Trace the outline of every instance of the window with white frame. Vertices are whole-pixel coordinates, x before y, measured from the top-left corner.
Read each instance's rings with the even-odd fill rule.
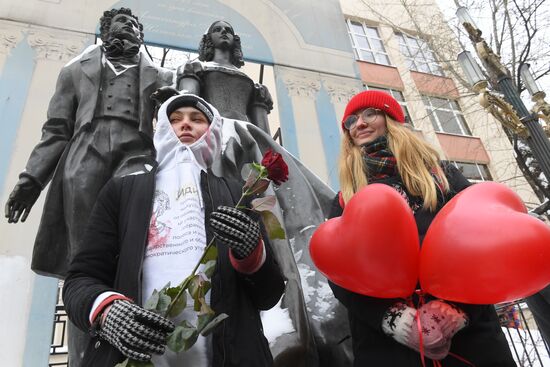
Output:
[[[378,31],[377,27],[368,26],[364,23],[347,19],[346,22],[352,45],[357,59],[384,65],[390,65],[390,61]]]
[[[472,182],[476,182],[491,181],[492,179],[491,175],[488,168],[486,164],[459,162],[454,161],[452,162],[467,179]]]
[[[408,68],[412,70],[437,75],[444,76],[441,66],[439,65],[433,52],[429,47],[425,40],[417,38],[401,33],[396,33],[398,40],[401,52],[405,57]]]
[[[377,90],[385,92],[391,95],[396,99],[401,106],[403,110],[405,115],[405,119],[406,123],[408,123],[414,126],[408,110],[407,103],[405,100],[402,92],[397,90],[386,88],[377,87],[365,85],[365,88],[369,90]]]
[[[431,121],[434,128],[437,132],[441,132],[454,134],[471,136],[471,132],[464,118],[460,108],[456,101],[443,98],[423,96],[423,100],[428,112]]]

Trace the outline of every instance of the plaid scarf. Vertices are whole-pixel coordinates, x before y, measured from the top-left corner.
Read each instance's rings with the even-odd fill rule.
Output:
[[[389,151],[387,144],[387,138],[384,136],[380,136],[373,141],[362,145],[361,150],[363,156],[365,172],[368,178],[377,180],[395,176],[398,175],[396,160],[392,152]]]

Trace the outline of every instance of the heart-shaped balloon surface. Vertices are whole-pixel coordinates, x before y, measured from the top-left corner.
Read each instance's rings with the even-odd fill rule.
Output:
[[[516,300],[530,295],[540,290],[550,283],[550,229],[546,224],[528,214],[522,201],[514,192],[502,184],[491,182],[485,182],[471,186],[457,195],[442,208],[431,224],[423,241],[420,259],[420,283],[424,291],[442,299],[473,304],[491,304]]]
[[[371,184],[356,193],[346,205],[341,217],[333,218],[321,224],[312,237],[310,243],[310,255],[317,268],[335,284],[357,293],[380,298],[406,297],[412,294],[416,286],[418,277],[419,243],[416,224],[411,210],[406,202],[394,188],[381,184]]]

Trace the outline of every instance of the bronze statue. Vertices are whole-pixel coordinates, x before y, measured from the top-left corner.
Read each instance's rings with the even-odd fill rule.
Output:
[[[46,121],[43,126],[41,140],[35,147],[6,204],[6,216],[11,223],[24,221],[44,187],[51,181],[35,243],[31,267],[36,273],[61,278],[65,277],[68,264],[78,250],[88,218],[100,189],[112,176],[120,176],[145,169],[144,164],[151,164],[154,151],[152,140],[153,130],[152,124],[154,105],[149,97],[157,88],[172,84],[173,76],[171,72],[155,66],[138,51],[143,42],[143,26],[129,8],[121,8],[104,12],[100,20],[100,34],[103,44],[86,51],[80,57],[61,69],[54,94],[50,101]],[[76,349],[70,339],[71,366],[78,365]],[[77,333],[72,331],[73,339]]]
[[[221,158],[214,163],[212,168],[215,175],[240,179],[243,166],[250,162],[259,162],[267,148],[282,154],[289,167],[289,181],[272,193],[277,196],[277,207],[288,239],[274,241],[274,253],[287,281],[280,307],[287,312],[294,330],[282,333],[270,342],[275,367],[284,366],[311,367],[330,366],[351,366],[351,344],[345,310],[333,296],[324,277],[316,271],[308,253],[308,242],[315,228],[327,218],[335,193],[299,161],[273,140],[269,134],[267,114],[272,109],[272,100],[266,87],[255,83],[238,68],[243,64],[240,38],[226,21],[216,21],[209,28],[199,45],[199,60],[190,61],[178,70],[177,85],[178,89],[201,95],[218,109],[224,118],[224,150]],[[252,122],[247,124],[235,120]]]
[[[239,69],[244,64],[240,38],[234,31],[231,25],[224,21],[215,21],[203,36],[199,46],[199,60],[192,60],[178,69],[177,88],[201,96],[214,105],[224,117],[250,122],[269,133],[267,115],[273,107],[273,101],[266,87],[260,84],[256,83]]]
[[[63,67],[59,75],[55,92],[50,102],[46,121],[42,129],[42,138],[33,150],[27,164],[10,196],[6,205],[6,216],[9,222],[24,221],[43,188],[52,180],[35,244],[31,268],[40,274],[64,278],[69,260],[78,248],[78,244],[97,194],[107,180],[113,176],[123,175],[143,167],[143,163],[149,162],[153,154],[152,141],[153,104],[149,97],[158,87],[172,84],[172,73],[155,66],[138,51],[143,41],[142,26],[129,8],[121,8],[105,12],[101,20],[100,32],[103,45],[84,52],[79,59]]]

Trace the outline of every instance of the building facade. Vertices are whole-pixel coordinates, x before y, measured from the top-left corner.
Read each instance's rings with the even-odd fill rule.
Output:
[[[153,2],[144,0],[100,1],[34,0],[24,1],[0,0],[0,115],[2,119],[0,139],[0,188],[2,204],[6,202],[33,147],[39,140],[48,105],[60,68],[96,41],[98,21],[104,10],[122,6],[131,8],[144,25],[145,40],[147,44],[195,52],[201,36],[214,20],[228,20],[241,37],[244,56],[251,66],[243,71],[256,78],[259,63],[266,66],[265,81],[275,99],[275,107],[270,119],[272,133],[280,127],[284,147],[299,159],[333,189],[338,189],[337,159],[340,143],[340,120],[349,97],[365,88],[386,90],[402,103],[411,126],[465,173],[468,178],[478,181],[490,179],[505,183],[520,195],[529,207],[540,204],[515,164],[511,146],[499,124],[482,110],[473,96],[468,96],[460,81],[460,74],[449,60],[455,60],[458,48],[450,30],[445,24],[435,4],[408,9],[402,5],[388,5],[369,0],[300,0],[260,0],[252,2],[241,0],[160,0]],[[30,271],[30,258],[45,196],[43,192],[25,223],[13,224],[0,222],[0,290],[2,315],[7,315],[0,338],[0,358],[7,366],[43,366],[48,362],[58,284],[57,280],[36,275]],[[438,48],[434,35],[446,40],[445,47]]]

